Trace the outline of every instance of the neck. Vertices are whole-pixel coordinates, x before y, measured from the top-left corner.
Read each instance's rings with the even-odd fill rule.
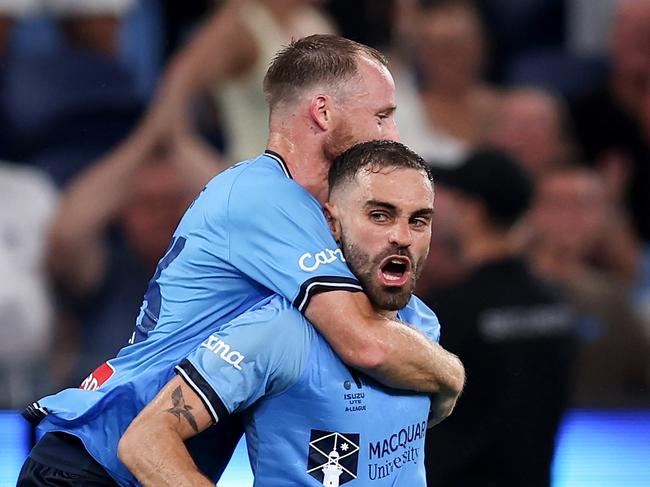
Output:
[[[300,134],[290,135],[285,131],[272,131],[268,138],[267,148],[280,154],[284,159],[294,180],[315,197],[322,205],[327,201],[328,185],[327,181],[328,173],[331,163],[325,158],[321,147],[313,142],[312,138],[304,137]],[[296,143],[299,139],[300,143]]]

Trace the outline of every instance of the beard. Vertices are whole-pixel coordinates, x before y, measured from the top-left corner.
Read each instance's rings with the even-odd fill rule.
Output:
[[[363,141],[355,135],[355,130],[347,121],[346,122],[336,127],[327,137],[323,146],[323,150],[326,160],[332,162],[335,158],[354,145]]]
[[[422,269],[426,255],[415,261],[409,250],[404,248],[394,247],[389,248],[372,257],[344,236],[346,232],[342,232],[340,242],[341,249],[348,265],[359,281],[371,302],[378,310],[395,311],[402,309],[408,304]],[[392,287],[381,284],[378,277],[381,262],[387,257],[397,255],[408,257],[411,262],[411,280],[402,287]]]

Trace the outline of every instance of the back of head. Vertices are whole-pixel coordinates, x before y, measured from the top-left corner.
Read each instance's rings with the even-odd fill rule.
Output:
[[[485,207],[487,216],[493,225],[507,231],[529,208],[533,193],[533,185],[531,179],[518,162],[502,152],[491,149],[482,149],[474,152],[457,168],[450,170],[437,170],[434,174],[437,180],[468,198],[479,200]]]
[[[428,178],[432,180],[429,168],[425,161],[417,154],[399,142],[384,140],[375,140],[356,144],[335,158],[330,168],[328,179],[330,195],[346,183],[354,179],[357,174],[364,169],[374,173],[386,168],[413,169],[426,174]]]
[[[387,62],[385,58],[380,52],[373,48],[339,36],[319,34],[302,38],[294,41],[277,53],[270,66],[263,81],[264,93],[271,110],[279,104],[294,100],[298,97],[302,90],[319,85],[325,85],[338,86],[352,78],[357,74],[357,62],[359,57],[365,57],[382,65],[386,66]]]
[[[421,11],[425,13],[435,13],[456,10],[470,11],[474,13],[478,14],[478,9],[474,0],[419,0],[419,6]]]

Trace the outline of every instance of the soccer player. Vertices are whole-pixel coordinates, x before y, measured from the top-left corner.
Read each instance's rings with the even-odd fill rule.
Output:
[[[356,478],[356,485],[417,487],[426,485],[423,453],[430,403],[429,395],[394,390],[348,368],[310,324],[285,298],[275,296],[262,306],[239,317],[212,334],[190,356],[176,367],[177,374],[132,423],[119,444],[119,457],[143,485],[212,485],[194,466],[182,442],[210,425],[245,409],[246,432],[256,487],[274,487],[317,484],[310,476],[324,485],[337,486]],[[355,146],[335,161],[330,174],[330,202],[325,206],[331,228],[343,252],[343,256],[375,306],[387,318],[404,320],[434,341],[439,338],[439,324],[434,314],[411,293],[429,249],[434,196],[431,180],[424,161],[400,143],[375,140]],[[434,413],[436,420],[449,413],[458,395],[464,377],[457,376],[458,385],[440,391]],[[447,353],[447,362],[440,362],[441,369],[453,370],[454,357]]]
[[[440,368],[445,353],[420,333],[377,313],[339,253],[321,209],[327,195],[327,174],[333,158],[357,142],[374,139],[396,139],[394,85],[383,56],[375,50],[340,37],[318,35],[297,40],[278,54],[267,72],[263,87],[270,106],[270,134],[266,153],[236,165],[213,179],[186,212],[151,280],[130,343],[117,356],[96,369],[78,389],[69,389],[34,403],[24,414],[49,432],[32,451],[24,469],[25,478],[39,478],[39,472],[54,470],[63,476],[87,474],[77,466],[85,461],[93,473],[103,472],[103,467],[114,460],[117,442],[131,421],[173,375],[172,368],[214,330],[276,293],[288,300],[313,323],[345,363],[388,385],[430,393],[449,386],[447,371]],[[231,451],[239,436],[222,431],[211,452],[213,467]],[[66,448],[68,461],[61,462],[57,452]],[[232,426],[232,422],[221,421],[216,427]],[[457,360],[452,367],[457,371],[463,368]]]

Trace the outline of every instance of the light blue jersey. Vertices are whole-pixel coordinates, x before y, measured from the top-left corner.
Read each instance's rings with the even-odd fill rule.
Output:
[[[65,431],[79,437],[90,454],[122,485],[131,485],[134,479],[117,459],[116,450],[119,439],[133,419],[173,375],[173,368],[220,326],[276,293],[285,298],[302,313],[315,293],[332,290],[362,290],[357,280],[348,268],[330,232],[318,201],[292,179],[285,163],[279,155],[268,151],[255,159],[238,164],[214,178],[197,198],[182,219],[150,282],[129,343],[115,358],[100,366],[84,381],[79,389],[68,389],[34,403],[24,414],[47,431]]]
[[[426,485],[424,466],[424,444],[430,403],[429,396],[387,388],[366,377],[361,377],[346,366],[305,318],[281,298],[272,298],[269,303],[236,319],[205,340],[176,370],[197,393],[215,419],[245,410],[247,440],[256,487],[339,485],[384,487],[389,486],[417,487]],[[399,312],[399,319],[412,324],[436,341],[439,337],[439,326],[436,316],[421,301],[413,297],[406,308]]]

